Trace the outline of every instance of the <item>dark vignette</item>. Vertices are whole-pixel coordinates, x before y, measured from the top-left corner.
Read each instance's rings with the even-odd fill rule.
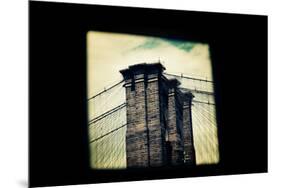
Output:
[[[29,122],[29,186],[45,186],[90,183],[190,177],[267,172],[267,16],[168,10],[73,4],[29,1]],[[214,75],[217,110],[217,118],[219,131],[220,161],[219,165],[205,165],[190,169],[183,168],[97,171],[90,169],[88,151],[86,84],[86,33],[90,30],[115,32],[163,37],[209,43]]]

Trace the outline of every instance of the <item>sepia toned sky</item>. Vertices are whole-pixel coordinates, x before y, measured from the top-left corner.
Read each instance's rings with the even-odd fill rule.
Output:
[[[166,68],[166,72],[171,73],[183,73],[190,76],[212,80],[211,64],[209,54],[209,48],[208,44],[197,43],[163,38],[144,36],[113,33],[90,31],[87,34],[87,55],[88,97],[95,95],[105,88],[110,86],[122,79],[122,77],[119,71],[126,68],[130,65],[140,63],[154,63],[160,60]]]
[[[87,33],[87,64],[88,98],[93,96],[123,79],[119,71],[126,68],[130,65],[141,63],[154,63],[160,61],[166,68],[165,72],[175,74],[183,74],[188,76],[205,79],[212,80],[211,62],[208,44],[162,38],[147,36],[134,35],[100,32],[91,31]],[[196,164],[213,164],[219,161],[218,143],[215,110],[215,106],[205,105],[197,103],[193,105],[192,115],[194,142],[196,154]],[[125,93],[122,85],[119,85],[114,92],[107,94],[102,98],[99,94],[99,99],[89,101],[89,120],[121,104],[125,99]],[[105,144],[102,151],[107,154],[100,153],[98,159],[104,159],[105,155],[113,159],[102,163],[96,161],[95,155],[92,155],[92,167],[97,168],[102,168],[110,164],[112,168],[121,168],[126,167],[125,144],[125,140],[120,144],[120,138],[124,138],[126,133],[123,131],[115,138],[119,138],[114,143],[122,146],[121,149],[122,157],[116,158],[114,154],[108,156],[108,150],[114,150]],[[109,128],[122,125],[124,123],[118,123],[115,118],[114,121],[109,120],[108,124],[104,123],[100,126]],[[206,100],[206,96],[202,96],[194,92],[195,99],[199,101]],[[95,151],[96,144],[91,144],[91,151]],[[97,130],[101,132],[102,128],[98,129],[90,129],[93,134]],[[208,100],[214,101],[212,96],[207,96]],[[125,113],[120,119],[126,121]],[[207,90],[207,86],[203,85],[203,89]],[[213,88],[210,86],[210,92],[213,92]],[[200,82],[197,87],[204,84]]]

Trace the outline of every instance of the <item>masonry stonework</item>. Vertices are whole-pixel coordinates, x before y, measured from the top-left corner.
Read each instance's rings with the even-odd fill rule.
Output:
[[[184,151],[183,150],[182,121],[182,102],[180,97],[181,93],[178,89],[179,82],[175,79],[171,79],[173,80],[169,80],[168,101],[168,134],[169,142],[171,145],[171,164],[174,165],[179,165],[183,163],[183,155]]]
[[[194,152],[191,121],[191,103],[192,97],[188,98],[182,93],[178,87],[180,83],[176,80],[169,80],[162,74],[165,69],[160,63],[148,64],[144,64],[131,65],[129,68],[120,71],[124,78],[125,82],[124,86],[126,90],[127,120],[126,145],[127,168],[152,167],[160,167],[170,165],[179,165],[185,163],[191,165],[195,164]]]
[[[193,140],[192,121],[192,112],[191,114],[192,100],[193,97],[192,93],[185,93],[183,97],[183,124],[184,150],[184,163],[187,165],[195,165],[196,163],[195,152]]]

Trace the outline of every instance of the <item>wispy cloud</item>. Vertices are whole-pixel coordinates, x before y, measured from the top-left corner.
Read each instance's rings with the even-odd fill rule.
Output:
[[[190,52],[196,44],[192,42],[188,42],[179,40],[167,39],[153,38],[149,38],[145,40],[145,41],[129,50],[129,51],[144,50],[149,50],[157,48],[161,46],[165,45],[165,43],[175,47],[181,50],[188,52]]]
[[[192,42],[184,42],[180,40],[174,40],[168,39],[164,39],[165,41],[174,46],[178,48],[179,49],[189,52],[191,51],[196,44]]]
[[[150,39],[146,39],[144,42],[137,46],[132,49],[132,50],[147,49],[152,49],[160,46],[161,44],[161,39],[153,38],[148,38]]]

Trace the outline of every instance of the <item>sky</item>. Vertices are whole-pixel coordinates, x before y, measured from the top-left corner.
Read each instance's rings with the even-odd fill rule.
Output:
[[[103,32],[89,31],[87,34],[87,55],[88,97],[92,96],[109,87],[122,79],[122,77],[119,71],[128,67],[129,65],[141,63],[154,63],[160,61],[166,68],[166,72],[179,74],[182,73],[190,76],[212,80],[211,64],[208,44],[191,42],[171,39],[147,36]]]
[[[176,40],[172,39],[147,36],[113,33],[90,31],[87,34],[87,54],[88,98],[93,96],[123,79],[120,70],[125,69],[130,65],[141,63],[150,63],[161,62],[166,68],[165,72],[178,75],[182,74],[193,77],[204,79],[213,80],[212,75],[211,62],[209,50],[209,45],[204,43]],[[197,104],[193,106],[192,116],[194,140],[196,155],[196,164],[204,164],[217,163],[219,159],[217,132],[215,116],[215,106],[204,106]],[[109,93],[103,97],[99,96],[98,100],[91,100],[89,104],[89,120],[121,104],[125,99],[125,91],[122,85],[119,85],[114,94]],[[123,155],[118,160],[117,167],[120,164],[126,165],[126,159]],[[185,83],[181,80],[183,87],[191,86],[194,83]],[[196,93],[196,100],[203,101],[205,100]],[[121,150],[125,152],[125,143],[123,141]],[[204,83],[195,83],[197,87]],[[105,127],[111,127],[111,122]],[[210,86],[211,92],[213,92],[213,88]],[[118,124],[115,120],[114,126]],[[125,131],[121,133],[125,136]],[[113,162],[109,159],[108,163]],[[97,165],[106,165],[106,163]],[[95,102],[99,102],[98,106]],[[92,143],[92,147],[96,146]],[[205,109],[202,111],[202,106]],[[206,117],[208,114],[208,120]]]

